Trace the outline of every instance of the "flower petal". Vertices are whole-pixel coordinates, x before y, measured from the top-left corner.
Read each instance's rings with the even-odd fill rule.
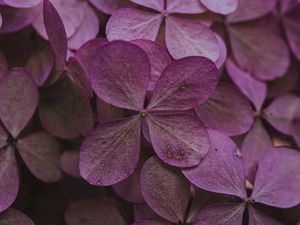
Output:
[[[8,209],[0,214],[0,225],[35,225],[33,221],[27,216],[21,212],[15,209],[11,208]]]
[[[298,146],[300,146],[300,106],[299,106],[295,113],[292,122],[291,120],[290,128],[291,134],[293,137]]]
[[[161,220],[144,220],[142,221],[135,222],[131,225],[171,225],[173,224],[167,221]]]
[[[225,62],[227,58],[227,48],[226,44],[224,40],[219,34],[215,33],[218,43],[219,47],[220,54],[218,59],[215,62],[215,64],[219,70],[222,67]]]
[[[167,0],[166,3],[167,7],[166,9],[168,13],[174,13],[193,14],[198,14],[207,11],[206,7],[201,4],[199,0],[191,0],[187,1],[183,0]]]
[[[130,0],[133,2],[140,5],[153,9],[159,11],[163,11],[164,9],[164,0],[150,0],[152,1],[146,0]]]
[[[3,0],[4,3],[9,6],[17,8],[29,8],[37,5],[42,1],[40,0],[25,0],[27,1],[19,0]]]
[[[111,14],[115,11],[122,8],[129,6],[130,6],[130,1],[128,0],[89,0],[95,7],[106,14]]]
[[[240,0],[223,0],[220,4],[220,1],[218,0],[200,0],[201,3],[211,11],[217,13],[221,14],[226,15],[233,13],[238,7],[239,3]]]
[[[120,119],[126,117],[125,110],[111,105],[105,102],[98,98],[97,98],[96,102],[97,112],[99,123],[103,123],[118,119]]]
[[[74,177],[80,177],[79,164],[79,151],[71,150],[73,151],[65,151],[61,154],[60,161],[60,165],[63,171],[67,174]]]
[[[195,116],[184,113],[186,114],[162,115],[153,115],[149,114],[146,118],[150,133],[151,142],[155,151],[161,160],[171,165],[179,167],[189,167],[197,165],[207,154],[209,149],[209,141],[207,133],[201,121]]]
[[[133,172],[138,162],[140,150],[141,121],[139,116],[135,116],[130,118],[98,125],[86,138],[81,146],[80,159],[80,170],[81,176],[93,185],[104,186],[115,184],[129,177]]]
[[[184,110],[191,109],[207,100],[210,95],[212,94],[219,80],[219,74],[216,67],[212,61],[203,57],[188,57],[173,61],[163,72],[159,80],[158,81],[152,97],[147,108],[150,110]]]
[[[0,79],[2,79],[4,77],[8,70],[8,66],[7,61],[4,54],[0,51]],[[0,27],[1,29],[1,25]]]
[[[249,205],[248,207],[249,215],[249,225],[264,225],[268,224],[277,225],[283,225],[283,224],[270,217],[263,213],[255,209],[253,206]]]

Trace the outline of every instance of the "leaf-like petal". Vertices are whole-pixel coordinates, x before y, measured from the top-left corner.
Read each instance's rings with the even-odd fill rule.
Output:
[[[221,14],[226,15],[233,13],[237,8],[240,0],[224,0],[221,2],[217,0],[201,0],[200,2],[211,11],[217,13]],[[252,0],[254,1],[256,0]]]
[[[201,4],[199,0],[188,0],[190,1],[182,0],[167,0],[166,3],[167,6],[166,9],[168,13],[174,13],[193,14],[198,14],[207,11],[206,7]]]
[[[177,223],[184,221],[185,212],[189,202],[189,197],[190,187],[189,183],[181,173],[180,170],[174,168],[166,165],[157,158],[156,157],[152,157],[145,163],[141,173],[141,187],[142,193],[147,204],[158,214],[164,218],[172,222]]]
[[[111,14],[115,11],[122,8],[126,7],[130,5],[130,0],[89,0],[95,7],[106,14]]]
[[[21,212],[15,209],[11,208],[10,208],[4,212],[3,211],[0,215],[0,225],[35,225],[33,221],[27,216]]]
[[[191,109],[207,100],[212,94],[215,89],[219,79],[219,74],[217,68],[211,60],[201,57],[194,56],[192,57],[188,57],[174,61],[164,70],[159,80],[158,81],[148,107],[149,110],[184,110]]]
[[[268,224],[273,225],[283,225],[283,224],[279,222],[265,214],[259,211],[252,206],[250,205],[248,206],[249,216],[249,225],[264,225]]]
[[[21,0],[3,0],[4,3],[12,7],[19,8],[29,8],[37,5],[42,2],[40,1],[42,0],[25,0],[27,1]]]
[[[161,160],[171,165],[179,167],[189,167],[197,165],[207,154],[209,149],[209,139],[206,130],[200,120],[196,116],[187,114],[161,115],[153,115],[149,114],[146,118],[150,133],[151,142],[155,151]]]
[[[61,154],[60,161],[60,165],[63,171],[67,174],[71,176],[78,177],[80,177],[79,164],[79,151],[71,150],[73,151],[65,151]]]
[[[164,9],[164,0],[150,0],[152,1],[146,0],[130,0],[133,2],[140,5],[153,9],[159,11],[163,11]]]

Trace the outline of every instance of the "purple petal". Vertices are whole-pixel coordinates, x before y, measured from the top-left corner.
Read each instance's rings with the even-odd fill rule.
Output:
[[[207,100],[214,90],[215,89],[219,79],[219,74],[217,69],[213,62],[203,57],[187,57],[172,62],[163,72],[159,80],[158,81],[148,107],[149,110],[185,110],[193,108]]]
[[[194,184],[202,189],[213,192],[237,196],[241,198],[246,198],[247,196],[245,185],[245,180],[244,167],[242,159],[236,154],[237,146],[231,139],[224,135],[218,132],[209,129],[209,134],[211,145],[210,150],[207,156],[201,162],[198,166],[188,169],[183,169],[183,174]]]
[[[28,73],[24,70],[20,68],[16,68],[9,71],[9,73],[1,80],[0,85],[0,116],[1,120],[13,137],[17,137],[32,117],[36,109],[38,102],[38,91],[36,86],[34,82]]]
[[[164,9],[164,0],[150,0],[152,1],[146,0],[130,0],[133,2],[140,5],[153,9],[159,11],[163,11]]]
[[[219,45],[216,37],[214,33],[210,28],[198,21],[190,19],[176,18],[178,17],[168,16],[166,19],[166,32],[165,36],[166,40],[166,45],[172,57],[176,59],[181,58],[188,56],[203,56],[212,60],[212,61],[216,61],[220,55]]]
[[[8,70],[8,66],[7,61],[3,53],[0,51],[0,79],[2,79],[4,77]]]
[[[61,144],[55,139],[46,133],[44,132],[37,132],[24,137],[25,138],[19,139],[16,146],[20,154],[26,165],[33,175],[43,181],[48,182],[53,182],[57,181],[62,178],[62,174],[60,169],[59,160],[60,156]]]
[[[145,220],[143,221],[134,222],[132,225],[171,225],[173,224],[167,221],[161,220]]]
[[[111,121],[117,119],[123,118],[126,116],[125,112],[126,111],[122,109],[111,105],[105,102],[98,98],[97,97],[96,104],[97,108],[97,112],[99,123],[103,123]]]
[[[289,135],[291,134],[290,127],[291,122],[296,111],[299,108],[300,104],[300,98],[294,95],[290,94],[286,94],[278,97],[275,99],[273,101],[264,111],[264,117],[274,128],[283,133]]]
[[[122,225],[126,224],[123,218],[116,207],[109,201],[104,199],[94,198],[88,198],[84,199],[81,199],[71,203],[65,213],[65,220],[67,225],[95,225],[100,223],[110,225]]]
[[[9,135],[3,126],[0,124],[0,148],[1,148],[7,145],[8,141],[8,137]]]
[[[221,2],[218,0],[200,0],[201,3],[211,11],[217,13],[221,14],[226,15],[233,13],[237,8],[239,4],[240,0],[224,0]],[[252,0],[254,1],[256,0]]]
[[[268,224],[273,225],[283,225],[283,224],[277,221],[263,213],[255,209],[253,206],[249,205],[248,207],[249,215],[249,225],[264,225]]]
[[[21,0],[3,0],[4,3],[9,6],[17,8],[29,8],[37,5],[42,2],[40,1],[42,0],[25,0],[27,1]]]
[[[290,128],[291,134],[293,137],[298,146],[300,146],[300,111],[300,107],[298,107],[297,111],[296,111],[292,121],[291,120]]]
[[[19,177],[16,159],[15,160],[14,149],[11,147],[7,147],[9,148],[4,148],[0,149],[0,172],[1,176],[0,189],[1,196],[0,194],[0,212],[1,212],[7,209],[15,200],[18,192],[19,186]],[[3,214],[0,214],[0,225],[1,223],[1,215]]]
[[[270,137],[264,127],[260,119],[256,119],[255,123],[251,129],[247,134],[243,141],[241,149],[244,161],[247,178],[253,183],[254,183],[256,171],[257,169],[258,163],[263,154],[269,149],[273,146],[272,141]]]
[[[163,163],[156,157],[152,157],[145,163],[141,173],[141,187],[142,193],[147,204],[158,214],[164,218],[172,222],[177,223],[184,221],[185,212],[189,202],[189,198],[190,186],[188,182],[180,172],[180,171],[172,167],[168,166]]]
[[[227,17],[227,21],[231,23],[253,20],[261,17],[267,14],[275,9],[276,4],[277,0],[263,0],[265,1],[257,0],[250,0],[252,1],[246,0],[239,0],[239,2],[237,10],[233,13]]]
[[[194,225],[203,225],[201,224],[210,225],[241,225],[243,221],[243,216],[245,209],[245,205],[243,204],[231,203],[233,204],[217,204],[209,206],[200,211],[194,220]]]
[[[134,207],[134,217],[135,221],[155,220],[162,220],[162,218],[157,214],[146,204],[135,204]]]
[[[141,39],[137,40],[131,41],[131,43],[135,44],[142,48],[146,53],[149,58],[150,63],[151,67],[151,78],[148,85],[148,91],[153,91],[155,88],[157,82],[163,71],[172,61],[172,60],[165,47],[157,42],[155,42],[148,40]]]
[[[11,208],[10,208],[0,214],[0,225],[35,225],[33,221],[27,216],[21,212],[15,209]]]
[[[251,106],[249,102],[233,85],[226,83],[219,83],[214,93],[205,103],[200,105],[195,108],[195,112],[202,122],[208,127],[212,129],[217,130],[227,135],[232,136],[238,135],[244,133],[249,130],[254,120],[254,114]]]
[[[114,40],[126,40],[128,41],[138,39],[146,39],[154,41],[155,40],[162,22],[163,18],[162,14],[156,14],[147,12],[132,8],[123,8],[113,13],[107,23],[106,27],[106,31],[107,39],[111,41]]]
[[[167,115],[153,115],[149,114],[146,119],[149,127],[151,142],[155,151],[161,160],[171,165],[179,167],[189,167],[197,165],[207,154],[209,149],[209,141],[207,133],[203,125],[200,120],[196,117],[192,115],[187,114]]]
[[[298,169],[300,168],[300,153],[296,150],[285,148],[280,148],[278,149],[270,149],[264,156],[260,161],[259,164],[256,176],[254,188],[252,194],[252,198],[257,202],[276,207],[283,208],[289,208],[295,206],[300,203],[300,174]]]
[[[220,54],[219,58],[215,61],[215,63],[217,67],[217,68],[221,68],[225,62],[227,58],[227,48],[226,44],[224,40],[221,36],[216,33],[215,34],[218,42]]]
[[[56,68],[58,71],[62,71],[66,62],[67,52],[67,36],[63,22],[60,16],[53,5],[49,0],[44,0],[43,7],[44,24],[45,24],[47,35],[49,39],[50,45],[53,51],[55,56],[55,60]]]
[[[298,4],[299,0],[297,3],[297,0],[281,0],[279,1],[280,5],[280,12],[283,14],[288,14],[295,8],[299,5]]]
[[[93,90],[95,91],[98,97],[110,104],[119,107],[136,110],[143,109],[144,101],[149,80],[150,80],[150,64],[146,53],[139,47],[133,44],[122,41],[114,41],[100,47],[98,50],[90,69],[90,78]]]
[[[228,59],[226,65],[227,70],[230,76],[233,81],[245,96],[253,103],[256,108],[257,111],[260,111],[265,100],[267,93],[267,88],[266,84],[253,78],[250,74],[244,71],[237,67],[231,59]]]
[[[86,138],[81,146],[80,159],[80,170],[81,176],[93,185],[104,186],[115,184],[129,177],[133,172],[138,162],[140,149],[140,137],[141,121],[139,116],[135,116],[130,118],[98,125]]]
[[[79,151],[74,151],[74,150],[72,151],[64,151],[61,156],[60,159],[60,165],[63,171],[67,174],[71,176],[78,177],[80,177],[79,164]]]
[[[122,8],[126,7],[130,5],[130,1],[128,0],[89,0],[95,7],[106,14],[111,14],[115,11]]]
[[[190,1],[182,0],[167,0],[166,3],[167,6],[166,11],[169,13],[176,13],[191,14],[195,14],[202,13],[206,11],[207,11],[206,7],[201,4],[199,0],[188,0]]]
[[[272,17],[245,24],[237,24],[228,26],[229,33],[233,54],[235,59],[241,68],[257,78],[263,80],[273,80],[282,77],[287,71],[290,63],[288,47],[280,35],[277,24],[276,25],[273,17]],[[265,43],[262,46],[261,43]]]

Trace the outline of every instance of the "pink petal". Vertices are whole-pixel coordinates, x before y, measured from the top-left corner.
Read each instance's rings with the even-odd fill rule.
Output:
[[[36,86],[34,82],[28,73],[24,70],[20,68],[16,68],[9,71],[9,73],[1,80],[0,85],[0,116],[1,120],[13,137],[17,137],[27,124],[32,117],[36,109],[38,102],[39,94]]]
[[[292,122],[291,120],[290,128],[291,134],[293,137],[298,146],[300,146],[300,111],[300,107],[298,107],[297,111],[295,113]]]
[[[125,110],[111,105],[105,102],[98,98],[97,98],[96,102],[97,112],[99,123],[103,123],[111,121],[116,119],[120,119],[126,117]]]
[[[1,176],[0,189],[1,196],[0,194],[0,212],[4,211],[5,210],[15,201],[19,188],[19,177],[16,159],[15,160],[14,149],[11,147],[7,147],[9,148],[4,148],[0,149],[0,172]],[[0,225],[1,223],[1,218],[2,214],[0,214]]]
[[[74,151],[64,151],[61,156],[60,159],[60,165],[63,171],[67,174],[74,177],[80,177],[79,164],[79,151],[78,151],[72,150]]]
[[[113,13],[107,23],[106,27],[106,31],[107,39],[111,41],[114,40],[126,40],[128,41],[138,39],[146,39],[154,41],[156,38],[161,24],[163,19],[162,15],[147,12],[132,8],[123,8]]]
[[[16,147],[17,147],[21,156],[31,173],[38,178],[43,181],[48,182],[53,182],[57,181],[62,178],[62,174],[60,169],[59,160],[60,156],[61,144],[55,139],[46,133],[44,132],[36,132],[18,140]]]
[[[233,13],[238,7],[240,0],[224,0],[221,2],[218,0],[200,0],[201,3],[211,11],[217,13],[221,14],[226,15]]]
[[[235,59],[241,68],[261,80],[273,80],[282,77],[287,71],[290,63],[289,56],[289,51],[287,46],[280,34],[277,26],[274,22],[275,19],[272,17],[245,24],[237,24],[228,26],[229,35],[233,53]]]
[[[133,2],[140,5],[153,9],[159,11],[163,11],[164,9],[164,0],[150,0],[152,1],[146,0],[130,0]]]
[[[33,221],[27,216],[21,212],[15,209],[11,208],[10,208],[0,214],[0,225],[35,225]]]
[[[133,172],[138,162],[140,149],[140,137],[141,121],[139,116],[135,116],[130,118],[98,125],[85,139],[81,146],[80,159],[80,170],[81,176],[93,185],[104,186],[115,184],[129,177]]]
[[[93,4],[97,9],[105,13],[110,15],[111,14],[115,11],[122,8],[130,6],[130,0],[89,0],[89,2]]]
[[[156,153],[160,159],[169,164],[174,166],[181,167],[189,167],[197,165],[207,154],[209,149],[209,141],[207,133],[202,123],[195,116],[187,114],[161,115],[153,115],[149,114],[146,119],[149,127],[151,142]]]
[[[167,9],[166,7],[166,9],[168,13],[174,13],[193,14],[198,14],[207,11],[206,7],[201,4],[199,0],[188,0],[190,1],[182,0],[166,0]]]
[[[264,111],[264,117],[274,128],[283,133],[289,135],[291,134],[290,127],[291,122],[296,111],[299,108],[300,104],[300,98],[294,95],[290,94],[286,94],[278,97],[275,99],[273,101]]]
[[[122,225],[126,224],[123,218],[116,207],[109,201],[105,199],[93,198],[88,198],[84,199],[80,199],[71,203],[65,213],[65,220],[67,225],[95,225],[100,223],[110,225]]]
[[[278,149],[272,149],[268,151],[260,161],[259,164],[256,176],[254,188],[252,194],[252,198],[257,202],[276,207],[283,208],[289,208],[298,205],[300,202],[300,174],[298,168],[300,168],[300,153],[296,150],[285,148],[280,148]]]
[[[211,145],[210,150],[207,156],[201,162],[198,166],[188,169],[183,170],[183,174],[194,184],[200,188],[208,191],[225,194],[237,196],[243,199],[247,197],[245,186],[245,180],[244,167],[242,159],[237,156],[236,152],[237,148],[236,144],[228,137],[220,133],[215,131],[209,130],[209,134]]]
[[[245,209],[245,205],[243,204],[232,203],[230,204],[217,204],[209,206],[200,211],[194,220],[193,224],[198,225],[203,225],[201,224],[210,225],[241,225],[243,222],[243,216]]]
[[[185,214],[189,201],[189,195],[190,185],[184,177],[180,172],[180,171],[172,167],[168,166],[163,163],[156,157],[152,157],[145,163],[141,173],[141,187],[142,193],[147,204],[158,214],[164,218],[172,222],[176,223],[183,222]]]
[[[200,105],[195,108],[195,112],[202,122],[208,127],[212,129],[217,130],[229,136],[235,136],[244,133],[249,130],[254,120],[254,114],[251,106],[248,100],[241,94],[237,88],[230,84],[220,82],[212,96],[203,104]]]
[[[263,213],[255,209],[253,206],[249,205],[248,207],[249,215],[249,225],[264,225],[268,224],[273,225],[283,225],[283,224],[270,217]]]
[[[29,8],[37,5],[42,2],[40,1],[42,0],[25,0],[27,1],[21,0],[3,0],[3,2],[9,6],[17,8]]]
[[[207,100],[214,90],[215,89],[219,79],[219,74],[217,69],[213,62],[203,57],[187,57],[172,62],[163,72],[162,75],[158,81],[148,107],[149,110],[185,110],[193,108]]]
[[[176,59],[181,58],[188,56],[203,56],[212,60],[212,61],[216,61],[220,55],[219,47],[217,39],[213,31],[208,27],[204,25],[200,22],[195,20],[179,18],[171,16],[166,17],[166,45],[172,57]]]
[[[99,48],[92,64],[90,68],[90,78],[93,90],[94,90],[99,98],[115,106],[129,109],[138,110],[143,109],[144,101],[149,80],[150,80],[150,64],[146,53],[139,47],[133,44],[122,41],[114,41]]]
[[[236,85],[247,98],[253,103],[256,108],[257,111],[260,111],[265,100],[267,93],[267,88],[266,84],[254,78],[248,73],[242,70],[234,64],[234,62],[230,59],[228,59],[226,64],[227,70],[231,78]]]

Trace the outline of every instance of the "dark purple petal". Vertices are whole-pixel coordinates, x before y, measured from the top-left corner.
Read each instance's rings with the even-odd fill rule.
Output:
[[[283,208],[289,208],[298,205],[300,202],[300,175],[299,171],[300,165],[300,153],[296,150],[285,148],[279,148],[277,149],[270,149],[259,162],[258,168],[256,176],[255,183],[251,198],[257,202],[276,207]]]
[[[150,65],[149,60],[145,52],[139,47],[133,44],[122,41],[115,41],[98,48],[97,54],[94,59],[93,63],[91,63],[90,72],[90,79],[92,86],[98,97],[110,104],[119,107],[136,110],[140,110],[143,109],[144,101],[149,80],[150,80]]]
[[[239,4],[240,0],[224,0],[221,2],[218,0],[200,0],[201,3],[211,11],[217,13],[221,14],[226,15],[233,13],[237,8]],[[254,1],[256,0],[252,0]]]
[[[132,225],[171,225],[173,224],[167,221],[161,220],[145,220],[143,221],[134,222]]]
[[[290,128],[291,134],[293,137],[298,146],[300,146],[300,106],[299,106],[295,113],[295,114],[292,121],[291,120]]]
[[[0,212],[1,212],[7,209],[15,200],[18,192],[19,186],[19,177],[16,159],[15,160],[14,149],[11,147],[7,147],[9,148],[4,148],[0,149],[0,172],[1,176],[0,189]],[[0,225],[1,223],[1,215],[3,214],[0,214]],[[7,225],[5,224],[3,223],[3,225]]]
[[[217,68],[221,68],[225,62],[227,58],[227,48],[226,44],[224,40],[221,36],[216,33],[215,33],[218,43],[219,47],[219,51],[220,53],[219,57],[215,62],[215,66],[216,64]]]
[[[60,159],[60,165],[63,171],[67,174],[71,176],[78,177],[80,177],[79,164],[79,151],[74,151],[74,150],[72,151],[64,151],[61,156]]]
[[[161,160],[171,165],[179,167],[189,167],[197,165],[207,155],[209,148],[209,139],[206,130],[200,120],[196,116],[187,114],[167,115],[153,115],[149,114],[146,119],[150,132],[151,142],[155,151]]]
[[[0,85],[0,116],[1,120],[13,137],[17,137],[32,117],[36,109],[38,102],[39,94],[36,86],[34,82],[30,76],[25,70],[20,68],[16,68],[9,71],[9,73],[1,80]]]
[[[249,101],[239,92],[237,88],[230,84],[220,82],[213,94],[205,103],[200,105],[195,108],[195,112],[202,122],[208,127],[212,129],[217,130],[227,135],[232,136],[238,135],[244,133],[249,130],[254,120],[254,113],[251,106]]]
[[[125,110],[111,105],[105,102],[98,98],[97,98],[96,102],[97,112],[99,123],[103,123],[111,121],[116,119],[120,119],[126,117]]]
[[[202,189],[213,192],[237,196],[243,199],[247,197],[245,186],[245,180],[244,167],[242,159],[236,154],[237,146],[231,139],[224,135],[215,131],[209,130],[209,134],[211,145],[208,155],[201,162],[198,166],[188,169],[184,169],[183,174],[194,184]]]
[[[206,7],[201,4],[199,0],[191,0],[187,1],[183,0],[166,0],[166,6],[167,4],[166,11],[169,13],[175,13],[192,14],[196,14],[205,12],[207,10]]]
[[[157,214],[145,203],[146,204],[135,204],[134,207],[134,217],[135,221],[155,220],[162,220],[162,218]]]
[[[249,216],[249,225],[268,225],[266,224],[275,225],[283,225],[283,224],[270,217],[254,208],[254,207],[250,205],[248,206]]]
[[[0,79],[2,79],[4,77],[8,70],[8,66],[7,61],[3,53],[0,51]]]
[[[203,56],[212,60],[212,61],[216,61],[220,55],[219,45],[216,37],[213,31],[208,27],[200,22],[196,20],[180,18],[169,16],[166,19],[166,32],[165,36],[166,40],[166,45],[172,57],[176,59],[182,58],[188,56]]]
[[[183,222],[186,210],[189,202],[189,198],[190,186],[188,181],[184,177],[179,170],[172,167],[166,165],[157,158],[156,157],[152,157],[145,163],[141,173],[141,188],[143,196],[147,204],[158,214],[164,218],[172,222],[176,223]]]
[[[128,0],[89,0],[96,8],[103,12],[107,14],[111,14],[115,11],[121,8],[122,8],[126,7],[130,5],[130,1]]]
[[[164,70],[159,80],[158,81],[152,97],[147,108],[150,110],[184,110],[191,109],[207,100],[215,89],[219,79],[219,74],[216,67],[212,61],[203,57],[197,57],[188,57],[174,61]]]
[[[3,3],[7,4],[9,6],[17,8],[28,8],[38,5],[43,0],[24,0],[26,1],[22,0],[3,0]]]
[[[164,9],[164,0],[150,0],[152,1],[146,0],[130,0],[133,2],[140,5],[153,9],[159,11],[163,11]]]
[[[11,208],[8,209],[0,214],[0,225],[35,225],[33,221],[27,216],[21,212],[15,209]]]
[[[7,145],[8,137],[9,135],[3,126],[0,124],[0,148],[1,148]]]
[[[81,176],[93,185],[104,186],[115,184],[129,177],[134,171],[137,165],[139,157],[140,147],[141,120],[139,116],[135,116],[130,118],[98,125],[86,138],[81,146],[80,159],[80,170]]]
[[[44,132],[36,132],[18,140],[16,147],[19,151],[20,154],[26,165],[33,175],[43,181],[48,182],[53,182],[57,181],[62,178],[62,173],[60,169],[59,160],[60,156],[61,144],[55,139],[46,133]]]

